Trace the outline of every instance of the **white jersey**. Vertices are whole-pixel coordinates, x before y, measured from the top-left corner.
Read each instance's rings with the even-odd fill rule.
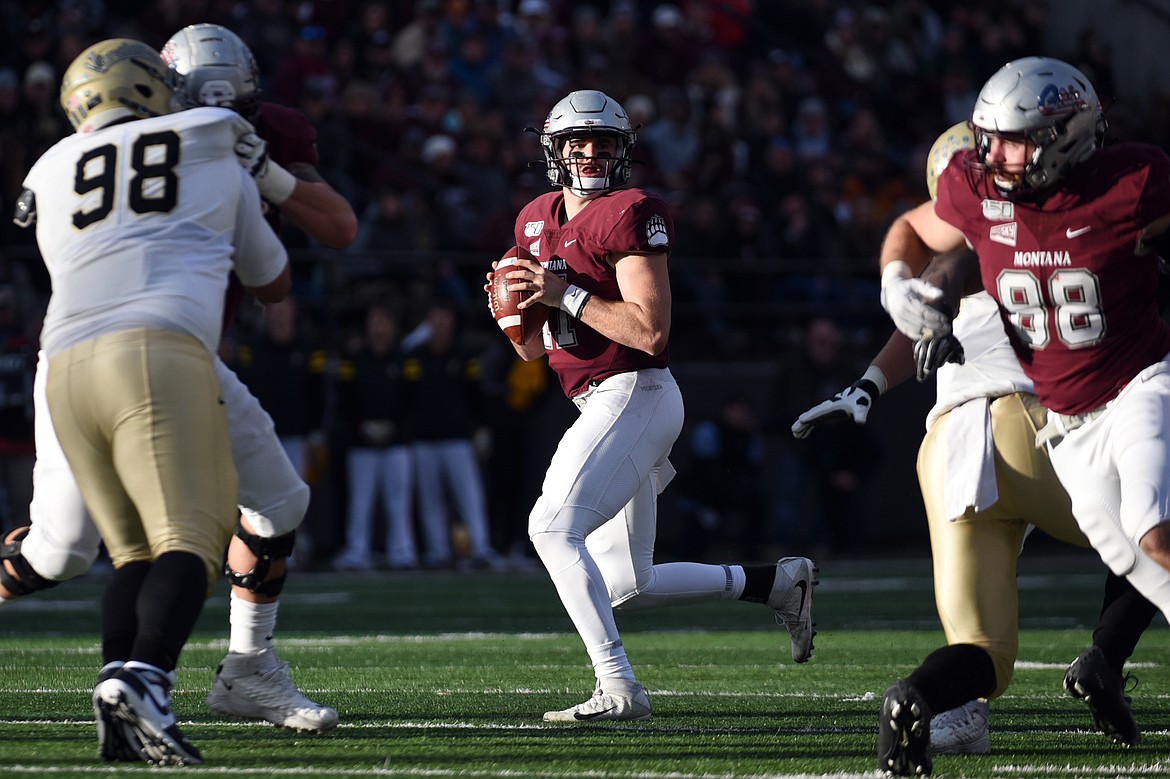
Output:
[[[221,334],[224,296],[230,271],[234,270],[246,286],[262,286],[278,278],[287,261],[286,251],[263,217],[257,186],[239,163],[233,150],[238,136],[253,129],[239,114],[224,108],[200,107],[174,114],[113,125],[92,133],[69,136],[50,148],[33,166],[23,185],[35,194],[37,209],[37,240],[52,281],[52,293],[42,332],[42,346],[50,356],[77,343],[105,333],[145,327],[182,331],[195,336],[214,354]]]
[[[1010,345],[995,302],[986,291],[962,298],[958,314],[953,322],[953,333],[964,348],[965,360],[963,365],[948,363],[936,371],[936,403],[927,416],[926,425],[928,430],[940,416],[973,399],[998,397],[1017,392],[1033,393],[1032,382],[1026,377]]]

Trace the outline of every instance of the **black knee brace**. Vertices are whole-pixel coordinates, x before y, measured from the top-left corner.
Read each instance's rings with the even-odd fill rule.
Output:
[[[242,525],[237,524],[236,535],[243,540],[248,549],[258,558],[253,570],[243,573],[235,571],[229,566],[225,552],[224,572],[232,586],[238,586],[261,595],[278,596],[287,577],[283,575],[269,581],[265,581],[274,559],[290,556],[294,550],[295,538],[295,530],[279,536],[267,538],[248,532]]]
[[[44,578],[33,569],[21,552],[22,541],[29,531],[28,526],[17,530],[15,537],[12,541],[0,544],[0,585],[14,595],[21,596],[56,586],[61,582]],[[9,563],[17,576],[9,573],[5,561]]]

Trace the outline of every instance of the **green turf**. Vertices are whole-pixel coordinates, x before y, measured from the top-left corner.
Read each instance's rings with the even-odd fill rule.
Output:
[[[539,714],[584,700],[593,686],[585,655],[544,574],[532,572],[355,575],[302,574],[291,578],[277,630],[280,649],[303,689],[340,710],[342,727],[326,735],[299,735],[261,724],[212,717],[202,705],[215,666],[226,648],[226,600],[222,591],[210,602],[182,659],[174,709],[208,763],[184,770],[98,762],[89,696],[99,661],[96,638],[101,577],[90,577],[0,609],[0,777],[136,776],[151,770],[244,777],[457,776],[673,778],[875,776],[876,719],[881,692],[943,641],[933,608],[928,562],[823,563],[815,605],[819,629],[813,661],[799,667],[789,660],[787,637],[760,605],[721,603],[618,615],[628,652],[656,707],[651,722],[584,726],[545,725]],[[1170,775],[1170,633],[1160,616],[1134,657],[1135,711],[1145,732],[1142,746],[1126,751],[1090,730],[1087,709],[1060,689],[1064,666],[1087,644],[1104,573],[1095,559],[1082,557],[1023,560],[1021,661],[1009,692],[992,704],[992,756],[937,758],[936,777],[1104,777]]]

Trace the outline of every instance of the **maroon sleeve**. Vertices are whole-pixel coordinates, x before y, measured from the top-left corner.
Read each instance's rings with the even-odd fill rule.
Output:
[[[320,161],[316,143],[317,133],[303,112],[273,103],[266,102],[261,105],[255,124],[258,133],[268,144],[269,153],[274,161],[283,166],[287,166],[294,163],[304,163],[317,167]]]
[[[620,210],[609,235],[603,239],[605,249],[616,254],[669,254],[673,245],[674,237],[673,219],[666,203],[658,196],[634,190],[627,191],[643,195],[633,200]]]

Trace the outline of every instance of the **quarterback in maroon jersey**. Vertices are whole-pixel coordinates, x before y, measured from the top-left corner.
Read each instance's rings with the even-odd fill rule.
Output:
[[[550,183],[558,190],[539,197],[522,209],[515,223],[515,242],[539,260],[520,259],[507,273],[510,290],[532,290],[532,297],[520,305],[548,307],[543,336],[514,347],[524,360],[545,356],[581,415],[562,437],[545,477],[542,492],[529,517],[529,535],[585,645],[597,680],[593,696],[581,704],[544,713],[544,721],[571,722],[650,719],[651,703],[644,687],[637,682],[614,621],[613,608],[635,609],[719,599],[765,603],[791,634],[793,660],[804,663],[813,649],[812,593],[817,569],[810,559],[792,556],[769,566],[709,565],[694,563],[653,564],[657,497],[675,473],[667,457],[683,425],[683,398],[667,364],[671,303],[667,264],[675,230],[668,208],[658,196],[636,188],[622,188],[630,174],[630,148],[637,138],[621,105],[599,90],[573,91],[553,107],[540,134]]]
[[[1070,497],[1076,522],[1109,568],[1170,615],[1170,457],[1163,432],[1170,421],[1170,329],[1161,318],[1156,297],[1158,256],[1153,249],[1170,221],[1170,159],[1156,147],[1127,143],[1100,149],[1106,122],[1094,90],[1082,72],[1059,60],[1031,56],[1005,65],[982,86],[972,116],[977,148],[957,153],[939,179],[937,200],[907,212],[892,224],[881,250],[883,304],[903,334],[926,341],[952,338],[949,313],[939,300],[953,301],[958,288],[942,290],[911,275],[909,267],[922,267],[930,256],[969,244],[978,254],[978,278],[996,303],[1014,351],[1048,415],[1036,445],[1048,447],[1054,469]],[[909,678],[890,687],[883,701],[878,768],[900,775],[930,773],[922,718],[949,701]],[[1093,675],[1072,692],[1098,707],[1108,692],[1115,703],[1120,691],[1085,688]],[[979,657],[967,672],[978,673]]]

